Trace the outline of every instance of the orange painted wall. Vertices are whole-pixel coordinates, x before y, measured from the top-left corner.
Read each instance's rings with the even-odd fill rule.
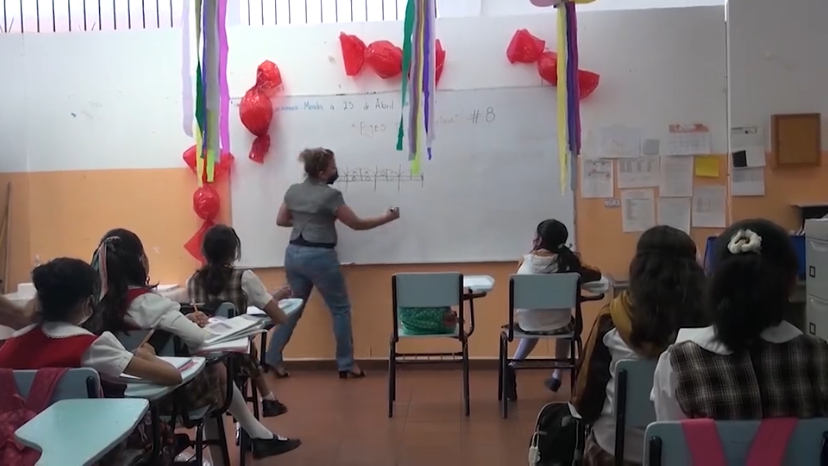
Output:
[[[125,227],[136,231],[144,242],[150,260],[152,280],[164,283],[183,283],[198,265],[181,247],[200,225],[191,208],[191,196],[195,183],[192,173],[185,169],[159,169],[155,170],[120,170],[43,172],[0,176],[0,182],[10,180],[14,183],[13,206],[11,275],[12,284],[27,280],[35,255],[42,260],[60,256],[89,258],[98,240],[106,230],[115,227]],[[488,297],[476,303],[477,328],[471,343],[471,356],[481,358],[497,357],[497,333],[506,316],[508,276],[515,272],[517,262],[493,264],[452,264],[441,266],[349,266],[344,269],[353,304],[355,347],[357,358],[381,358],[387,354],[387,341],[390,328],[390,276],[398,271],[457,270],[467,274],[489,274],[499,283]],[[638,235],[621,233],[621,208],[605,208],[603,199],[577,199],[577,242],[585,260],[617,278],[624,279]],[[334,350],[329,317],[320,299],[314,295],[286,353],[289,358],[330,359]],[[404,350],[425,349],[438,351],[452,346],[450,342],[418,340],[400,348]],[[268,286],[275,287],[283,283],[282,270],[268,269],[258,272]],[[224,202],[220,219],[226,222],[230,219],[227,186],[219,186]],[[721,179],[697,179],[697,183],[724,183],[725,164],[722,156]],[[692,235],[701,242],[715,231],[696,229]],[[586,308],[586,321],[590,322],[600,304],[592,304]],[[528,242],[533,232],[529,231],[525,233]]]

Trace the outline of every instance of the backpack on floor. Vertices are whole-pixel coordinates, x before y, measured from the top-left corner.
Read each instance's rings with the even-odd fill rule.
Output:
[[[537,418],[535,430],[530,445],[528,459],[529,466],[568,466],[580,463],[581,455],[578,448],[579,442],[579,434],[582,428],[580,420],[574,417],[568,403],[554,402],[545,405],[540,411]]]

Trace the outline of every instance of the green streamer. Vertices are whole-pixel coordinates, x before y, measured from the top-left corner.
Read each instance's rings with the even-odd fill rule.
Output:
[[[408,0],[405,12],[404,23],[404,29],[403,52],[402,56],[403,66],[401,94],[401,113],[398,128],[396,151],[403,151],[403,141],[404,137],[403,120],[404,110],[406,103],[406,97],[408,89],[408,82],[411,65],[412,45],[412,38],[415,20],[415,0]]]

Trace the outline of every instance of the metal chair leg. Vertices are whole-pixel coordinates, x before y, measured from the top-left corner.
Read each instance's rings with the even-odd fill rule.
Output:
[[[214,415],[214,421],[217,425],[219,447],[221,452],[222,460],[224,466],[230,466],[230,461],[229,450],[227,442],[227,437],[224,422],[224,417],[220,414]]]
[[[196,437],[195,442],[195,464],[202,465],[203,463],[203,451],[204,445],[203,441],[204,431],[204,421],[202,420],[198,425],[195,433]]]
[[[503,341],[502,336],[499,340],[499,347],[498,370],[498,401],[502,401],[504,394],[504,381],[503,364],[503,360],[505,356],[503,345]]]
[[[392,418],[394,414],[394,405],[396,397],[396,357],[395,344],[392,342],[389,349],[389,363],[388,376],[388,417]]]
[[[464,411],[466,417],[470,416],[470,372],[468,350],[468,342],[464,340],[462,344],[463,383]]]
[[[502,374],[501,381],[501,387],[505,388],[505,376],[507,368],[508,358],[504,357],[501,361],[500,368]],[[508,402],[507,398],[504,392],[504,396],[502,396],[501,405],[501,412],[503,420],[508,418]],[[508,344],[505,339],[502,335],[501,338],[501,346],[504,347]],[[508,349],[506,348],[504,352]]]
[[[259,353],[260,365],[265,373],[267,372],[269,367],[266,363],[267,341],[268,333],[266,332],[261,334],[260,341],[260,355]]]
[[[576,346],[576,339],[574,338],[570,340],[570,356],[569,360],[570,366],[570,393],[573,397],[575,394],[577,383],[577,369]]]

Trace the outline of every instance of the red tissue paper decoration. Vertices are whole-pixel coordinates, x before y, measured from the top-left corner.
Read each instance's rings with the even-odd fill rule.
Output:
[[[545,49],[545,42],[531,34],[527,29],[521,29],[516,31],[507,48],[506,54],[508,59],[511,64],[518,63],[533,63],[537,61]]]
[[[373,42],[366,47],[363,41],[354,35],[340,33],[339,37],[345,70],[347,76],[357,76],[365,64],[383,79],[389,79],[399,76],[402,72],[402,50],[387,40],[381,40]]]
[[[219,213],[220,207],[220,198],[218,193],[211,185],[204,185],[198,188],[197,188],[193,195],[193,210],[203,221],[213,221]]]
[[[240,103],[239,112],[242,123],[256,138],[253,143],[248,158],[258,163],[262,163],[270,147],[270,137],[268,133],[273,114],[273,109],[271,99],[276,95],[282,84],[281,74],[277,66],[272,61],[265,61],[257,68],[257,75],[256,84],[246,92]]]
[[[201,247],[204,236],[208,229],[215,225],[215,221],[205,221],[197,232],[185,243],[184,248],[188,253],[203,264],[206,262],[201,251]]]
[[[515,33],[507,49],[507,56],[511,63],[536,63],[540,77],[553,86],[557,86],[557,53],[549,51],[544,51],[545,42],[535,37],[524,28]],[[597,88],[600,82],[600,75],[590,71],[579,69],[577,78],[579,85],[579,98],[583,100],[590,96]]]
[[[233,155],[229,153],[221,153],[219,160],[215,165],[214,178],[214,182],[220,182],[225,176],[229,175],[234,159]],[[182,154],[182,157],[185,162],[195,174],[197,169],[196,160],[196,148],[194,144]],[[202,183],[207,183],[206,169],[202,177]]]
[[[358,76],[365,65],[372,69],[378,76],[384,79],[392,79],[402,74],[402,50],[387,40],[376,41],[366,46],[364,42],[356,36],[342,32],[339,37],[346,76]],[[443,70],[446,57],[446,53],[440,41],[436,39],[436,55],[435,84],[439,83]]]

